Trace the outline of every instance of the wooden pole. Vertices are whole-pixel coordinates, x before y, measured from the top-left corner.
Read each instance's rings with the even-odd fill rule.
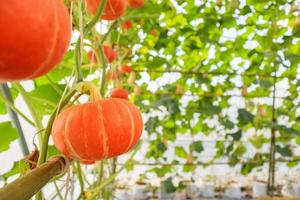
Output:
[[[0,189],[0,200],[28,200],[38,192],[53,178],[63,173],[68,169],[70,164],[70,160],[66,158],[61,156],[57,156],[50,159],[45,163],[26,174],[17,179],[16,180]]]

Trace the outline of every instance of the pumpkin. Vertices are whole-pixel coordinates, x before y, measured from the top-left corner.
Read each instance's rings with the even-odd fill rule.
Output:
[[[139,8],[144,6],[144,0],[127,0],[128,3],[131,8]]]
[[[116,59],[117,55],[116,51],[114,51],[112,47],[108,45],[103,45],[103,50],[108,63],[111,63]]]
[[[141,113],[138,108],[127,100],[118,98],[110,98],[108,99],[101,99],[83,104],[71,106],[58,115],[55,120],[52,129],[52,135],[54,143],[58,150],[67,157],[78,160],[85,164],[91,164],[96,161],[118,156],[125,153],[137,144],[141,135],[143,128],[143,123]]]
[[[97,58],[94,52],[90,51],[89,51],[87,55],[88,56],[88,60],[95,64],[99,63],[98,62]]]
[[[157,29],[153,28],[150,32],[151,35],[156,36],[157,36]]]
[[[101,18],[105,20],[113,20],[117,19],[123,15],[125,11],[126,7],[126,0],[107,0],[107,2],[103,13]],[[86,0],[87,6],[88,11],[93,14],[95,15],[99,6],[101,2],[101,0]]]
[[[117,57],[117,53],[113,50],[111,46],[107,45],[103,45],[104,57],[105,55],[106,60],[108,63],[112,63],[116,58]],[[95,64],[99,63],[98,62],[95,52],[91,51],[90,50],[87,54],[88,60],[94,63]]]
[[[127,90],[122,88],[114,88],[111,93],[110,97],[113,98],[120,98],[129,100],[128,99],[128,95],[129,95]]]
[[[0,1],[0,82],[26,80],[35,78],[45,74],[55,67],[62,59],[69,45],[71,34],[71,23],[68,11],[62,0],[16,0],[4,1]]]
[[[123,30],[124,29],[127,30],[132,28],[133,26],[131,21],[129,20],[124,22],[123,22],[121,26]]]
[[[122,73],[131,73],[132,71],[132,67],[126,64],[123,64],[125,65],[121,65],[119,68],[119,71]]]

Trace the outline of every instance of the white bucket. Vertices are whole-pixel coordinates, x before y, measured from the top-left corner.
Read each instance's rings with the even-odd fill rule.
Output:
[[[266,196],[267,194],[267,184],[258,182],[255,182],[253,185],[253,189],[252,187],[253,193],[253,197],[255,198],[263,196]]]

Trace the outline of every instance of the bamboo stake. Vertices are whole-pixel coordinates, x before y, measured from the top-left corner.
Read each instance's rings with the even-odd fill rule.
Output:
[[[29,199],[44,187],[52,178],[65,172],[69,168],[70,162],[67,158],[61,156],[57,156],[50,159],[47,162],[33,170],[9,184],[0,189],[0,200],[25,200]]]

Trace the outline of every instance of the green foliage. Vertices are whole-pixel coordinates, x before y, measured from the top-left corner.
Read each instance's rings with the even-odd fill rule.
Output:
[[[9,122],[4,122],[0,123],[0,138],[1,136],[0,145],[0,152],[2,152],[8,150],[11,142],[12,142],[18,138],[18,131],[14,128],[13,128],[11,123]]]
[[[202,1],[195,5],[195,1],[191,0],[184,1],[180,0],[176,1],[180,8],[170,1],[149,0],[142,9],[128,9],[123,19],[131,19],[133,26],[131,30],[121,30],[118,23],[105,42],[114,46],[118,52],[118,60],[112,63],[107,70],[115,70],[123,63],[131,64],[137,75],[137,81],[142,91],[141,95],[133,95],[133,86],[126,83],[128,76],[124,75],[121,80],[114,83],[106,81],[104,98],[108,96],[110,88],[119,84],[129,89],[131,95],[130,99],[147,115],[144,126],[145,132],[144,136],[149,142],[149,148],[145,154],[145,158],[159,163],[167,160],[165,153],[171,149],[176,156],[166,165],[152,167],[149,171],[164,179],[178,170],[185,172],[194,172],[197,166],[192,164],[203,161],[201,157],[194,157],[191,165],[182,162],[191,154],[198,155],[206,150],[205,139],[214,135],[216,152],[209,162],[202,164],[207,167],[219,159],[228,161],[229,165],[241,165],[241,174],[246,175],[269,161],[269,151],[264,150],[270,143],[269,135],[272,129],[276,134],[276,158],[283,160],[289,159],[288,166],[292,167],[299,164],[299,155],[294,151],[300,144],[299,90],[300,86],[299,73],[300,31],[292,26],[297,14],[286,11],[291,1],[273,1],[247,0],[243,3],[238,0],[223,1],[221,5],[215,1]],[[70,49],[60,64],[48,74],[35,80],[33,90],[28,93],[41,119],[52,112],[59,102],[75,65],[75,51]],[[87,52],[83,51],[82,70],[84,78],[100,85],[103,67],[99,62],[95,67],[87,58]],[[0,151],[7,151],[11,142],[17,139],[17,133],[8,122],[0,124]],[[85,47],[93,48],[99,44],[92,33],[85,36],[90,42],[85,42]],[[172,179],[168,178],[165,183],[168,191],[173,192],[177,189],[173,184]],[[6,177],[19,173],[17,162]],[[58,155],[57,150],[51,145],[47,156]],[[178,144],[179,135],[189,139],[185,144]],[[127,166],[127,170],[132,170],[139,161],[133,161]],[[178,83],[184,88],[182,94],[175,93]],[[0,114],[6,114],[4,103],[0,101]],[[78,18],[74,17],[74,28],[78,31]],[[18,94],[13,85],[11,89],[15,99]],[[254,147],[259,153],[249,152],[250,146]],[[84,22],[90,21],[90,17],[84,13]],[[276,86],[275,100],[273,104],[273,87]],[[124,56],[128,50],[132,50],[132,55]],[[285,118],[285,123],[281,123],[280,118]],[[183,164],[182,168],[174,167]],[[284,89],[277,86],[283,85]]]

